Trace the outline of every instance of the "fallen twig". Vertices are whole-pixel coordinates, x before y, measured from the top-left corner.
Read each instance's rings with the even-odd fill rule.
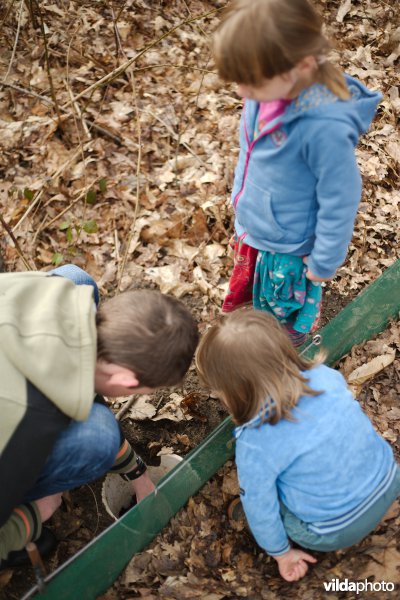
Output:
[[[140,204],[139,198],[140,196],[140,177],[141,155],[141,130],[139,112],[137,100],[135,77],[131,70],[127,71],[129,77],[132,89],[133,101],[135,110],[138,151],[136,173],[136,190],[135,207],[132,224],[130,230],[125,249],[122,259],[118,274],[117,290],[119,291],[129,252],[130,247],[135,231],[136,222]],[[117,26],[117,21],[122,11],[122,7],[116,18],[114,13],[113,6],[111,9],[114,26],[114,30],[117,48],[116,49],[118,59],[118,51],[120,50],[123,56],[125,54]],[[118,255],[117,248],[116,250],[116,256]]]
[[[17,30],[11,57],[9,63],[7,71],[3,79],[3,82],[5,82],[11,70],[12,65],[14,60],[17,46],[18,42],[20,29],[21,25],[22,15],[23,10],[24,0],[21,0],[20,5],[17,26]]]
[[[42,12],[38,0],[34,0],[37,10],[39,16],[40,26],[44,47],[45,62],[46,66],[46,71],[49,83],[51,96],[53,100],[54,106],[57,114],[58,120],[58,124],[61,125],[61,117],[60,108],[56,96],[50,66],[48,49],[47,40],[43,18]],[[33,10],[33,3],[32,5],[32,12]]]
[[[33,270],[29,263],[26,259],[20,246],[18,241],[14,235],[13,232],[9,226],[6,222],[1,214],[0,215],[0,221],[2,225],[12,240],[16,249],[18,254],[23,262],[27,270]]]
[[[115,415],[116,420],[120,420],[125,414],[138,400],[138,396],[132,396],[132,397],[128,399],[122,407]]]

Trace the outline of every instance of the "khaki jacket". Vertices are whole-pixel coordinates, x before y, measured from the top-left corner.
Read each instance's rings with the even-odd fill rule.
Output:
[[[42,272],[2,273],[0,279],[0,506],[0,560],[6,557],[9,550],[22,548],[29,540],[39,536],[41,525],[35,504],[22,505],[24,496],[36,481],[59,433],[73,420],[85,420],[90,412],[94,397],[94,378],[96,359],[96,340],[95,309],[92,287],[83,285],[79,287],[68,279],[52,276]]]

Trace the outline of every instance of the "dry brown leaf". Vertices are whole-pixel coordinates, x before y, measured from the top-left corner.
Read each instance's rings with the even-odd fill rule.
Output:
[[[181,407],[181,403],[184,397],[175,393],[173,393],[169,396],[171,400],[168,402],[158,411],[157,416],[153,417],[152,421],[156,421],[164,419],[175,421],[189,420],[193,418],[184,412]]]
[[[199,254],[199,248],[192,245],[190,245],[183,241],[178,239],[174,239],[170,245],[170,254],[179,258],[185,258],[190,264],[194,258]]]
[[[344,22],[343,21],[345,16],[350,12],[352,3],[351,0],[342,0],[341,4],[340,5],[336,16],[336,20],[340,23]]]
[[[231,582],[235,581],[236,577],[236,573],[234,570],[230,569],[225,569],[221,574],[222,579],[226,582],[232,583]]]
[[[236,469],[232,469],[232,470],[225,474],[223,479],[222,486],[222,492],[228,495],[232,495],[234,496],[239,495],[239,486]]]
[[[157,411],[154,405],[150,403],[151,396],[147,395],[140,395],[136,400],[132,406],[127,412],[125,416],[130,418],[134,420],[140,420],[151,419],[155,415]]]
[[[387,418],[390,420],[399,421],[400,423],[400,408],[396,406],[394,407],[392,407],[386,414]]]
[[[381,581],[398,583],[400,576],[400,553],[394,545],[389,546],[373,552],[369,554],[373,560],[370,561],[360,575],[360,579],[374,577],[375,581]]]
[[[192,291],[192,285],[181,280],[182,272],[182,267],[178,264],[174,264],[158,267],[152,267],[145,270],[146,275],[159,286],[161,293],[169,294],[173,293],[178,298]]]
[[[173,447],[169,446],[164,446],[157,452],[157,456],[161,456],[170,455],[174,453],[174,451]]]
[[[190,440],[188,435],[184,434],[177,434],[171,437],[171,442],[173,442],[181,444],[187,447],[191,446],[190,445]]]
[[[351,372],[347,378],[349,386],[355,395],[357,396],[361,390],[363,384],[389,365],[394,361],[396,352],[393,348],[388,350],[390,351],[386,354],[375,357],[375,358]]]
[[[5,569],[4,571],[0,572],[0,590],[7,585],[11,581],[14,572],[13,569]]]
[[[383,517],[381,522],[382,522],[396,518],[400,513],[400,503],[399,501],[395,501],[388,510]]]

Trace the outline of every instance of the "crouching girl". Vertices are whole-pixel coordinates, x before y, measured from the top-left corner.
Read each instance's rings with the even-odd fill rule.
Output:
[[[236,425],[236,461],[241,492],[241,500],[249,526],[258,544],[277,561],[281,576],[288,581],[296,581],[306,574],[309,562],[313,563],[317,560],[305,552],[291,547],[290,539],[303,548],[319,551],[332,551],[350,546],[358,542],[374,529],[400,493],[400,469],[394,459],[391,447],[374,429],[372,424],[350,392],[342,375],[337,371],[322,364],[323,355],[311,362],[298,355],[281,326],[272,315],[259,311],[238,310],[209,329],[204,336],[197,351],[197,367],[206,384],[217,393],[228,409]]]

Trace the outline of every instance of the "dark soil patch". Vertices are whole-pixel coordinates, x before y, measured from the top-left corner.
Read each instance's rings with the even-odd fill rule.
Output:
[[[324,326],[336,316],[346,306],[355,298],[357,294],[353,292],[346,296],[339,294],[335,289],[331,288],[328,284],[324,291],[322,303],[322,308],[320,322],[320,329]]]

